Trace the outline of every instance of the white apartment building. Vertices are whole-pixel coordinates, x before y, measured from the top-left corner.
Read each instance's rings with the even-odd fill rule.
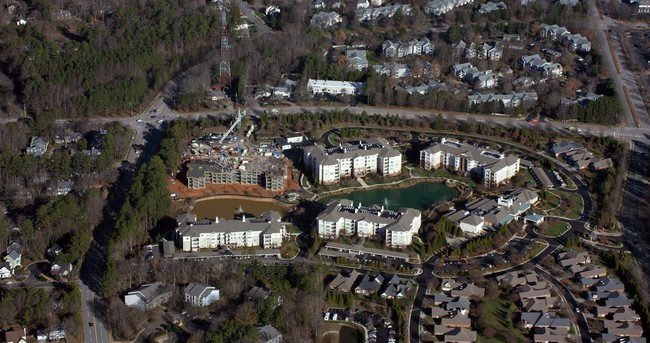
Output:
[[[359,177],[371,174],[377,174],[385,176],[399,175],[401,171],[402,156],[400,152],[391,147],[385,138],[372,138],[357,144],[343,144],[338,147],[328,149],[321,145],[315,145],[304,149],[304,156],[303,160],[307,168],[313,172],[315,181],[319,184],[338,184],[342,178],[351,177]]]
[[[374,205],[370,207],[363,207],[360,202],[356,207],[352,200],[332,200],[323,212],[317,217],[319,237],[333,239],[340,235],[351,236],[356,235],[362,237],[374,237],[382,239],[387,246],[394,247],[403,247],[411,244],[413,235],[418,233],[421,223],[421,211],[409,208],[404,208],[397,211],[389,211],[382,206]]]
[[[176,237],[177,245],[184,251],[189,252],[204,249],[216,249],[223,246],[236,247],[253,247],[258,246],[268,249],[280,247],[286,234],[285,224],[281,222],[281,217],[279,213],[274,211],[263,212],[261,218],[248,218],[244,217],[240,220],[226,220],[218,218],[214,220],[206,220],[198,221],[195,214],[188,213],[181,216],[177,219]]]
[[[359,82],[339,81],[322,80],[314,79],[309,79],[307,86],[308,91],[315,95],[319,94],[340,95],[352,95],[360,93],[363,87],[363,83]]]
[[[428,170],[444,168],[457,172],[477,175],[481,176],[484,184],[488,186],[495,186],[510,179],[519,171],[520,165],[520,161],[518,157],[510,155],[505,155],[498,152],[484,149],[471,145],[443,138],[440,142],[425,149],[420,152],[420,166]]]

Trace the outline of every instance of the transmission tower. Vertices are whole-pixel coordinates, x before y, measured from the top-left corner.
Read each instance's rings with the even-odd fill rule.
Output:
[[[229,0],[223,0],[223,4],[221,8],[221,34],[220,57],[219,81],[221,86],[230,88],[231,82],[230,55],[230,51],[231,47],[229,44],[227,34],[227,12],[229,9]]]

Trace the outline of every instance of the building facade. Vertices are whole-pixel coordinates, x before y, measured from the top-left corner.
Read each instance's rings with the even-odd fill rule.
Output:
[[[381,206],[375,205],[366,208],[359,203],[356,207],[352,201],[343,199],[330,202],[327,207],[317,218],[319,237],[333,239],[341,235],[381,238],[388,247],[403,247],[411,244],[413,235],[418,233],[421,223],[421,211],[409,208],[404,208],[397,211],[390,211]]]
[[[377,174],[385,176],[399,175],[401,171],[402,156],[400,152],[391,147],[386,139],[380,138],[372,138],[358,144],[343,144],[338,147],[328,149],[321,145],[312,146],[304,149],[304,156],[303,160],[307,168],[313,172],[315,182],[319,184],[338,184],[342,178],[365,176],[369,174]]]
[[[445,168],[458,173],[465,174],[472,174],[482,177],[482,182],[488,186],[495,186],[508,180],[518,172],[520,167],[519,158],[515,156],[502,154],[498,152],[484,149],[471,145],[449,140],[443,138],[440,142],[425,149],[420,152],[420,163],[421,167],[427,170]]]
[[[241,220],[227,220],[221,219],[197,221],[196,215],[190,213],[182,215],[177,219],[176,238],[177,245],[185,252],[199,251],[203,249],[217,249],[223,247],[259,247],[270,249],[280,247],[286,234],[286,226],[281,221],[279,212],[269,211],[263,213],[261,218],[247,218],[243,216]]]
[[[219,163],[219,161],[199,161],[189,163],[187,175],[188,187],[194,189],[201,189],[206,187],[208,183],[217,184],[230,184],[237,183],[245,185],[259,185],[270,191],[280,191],[284,189],[287,178],[288,178],[287,167],[282,159],[273,157],[269,157],[262,161],[254,161],[257,163],[249,163],[236,168],[231,165]]]

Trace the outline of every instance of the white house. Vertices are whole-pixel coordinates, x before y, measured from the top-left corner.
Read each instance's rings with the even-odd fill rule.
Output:
[[[329,28],[337,24],[342,22],[342,18],[337,12],[331,11],[333,12],[321,12],[314,14],[310,21],[310,25],[315,27],[319,27],[323,29]]]
[[[9,263],[7,262],[0,262],[0,278],[9,278],[13,275],[13,271]]]
[[[470,107],[475,104],[495,102],[500,103],[506,108],[511,108],[526,105],[532,105],[536,103],[538,99],[537,92],[514,92],[510,94],[492,94],[494,93],[478,94],[468,95],[468,106]]]
[[[20,253],[15,250],[10,251],[4,258],[4,260],[10,264],[11,269],[15,269],[16,267],[21,266],[22,261],[22,257]]]
[[[384,206],[374,205],[366,208],[359,203],[356,207],[351,200],[332,200],[323,212],[317,217],[319,237],[333,239],[341,235],[350,236],[355,235],[363,237],[375,237],[382,238],[387,246],[394,247],[403,247],[411,244],[413,235],[417,234],[421,225],[421,211],[409,208],[404,208],[397,211],[386,210]]]
[[[424,10],[426,14],[439,16],[450,11],[455,8],[469,4],[473,3],[473,0],[432,0],[425,5]]]
[[[203,307],[211,305],[214,302],[219,300],[220,296],[220,291],[212,286],[194,283],[190,283],[184,290],[184,295],[185,301],[195,306],[199,307]]]
[[[198,221],[195,214],[187,213],[177,218],[176,238],[177,244],[184,251],[199,251],[203,249],[216,249],[224,246],[231,247],[262,247],[266,249],[279,248],[286,234],[286,226],[281,221],[281,215],[274,211],[263,212],[260,218],[248,218],[244,217],[240,220],[225,220],[221,217],[214,220],[206,220]]]
[[[345,54],[347,61],[351,68],[357,70],[361,71],[368,67],[368,61],[366,55],[366,50],[345,50]]]
[[[410,41],[406,42],[393,42],[389,40],[384,41],[382,45],[382,52],[386,57],[395,58],[399,58],[404,57],[410,55],[416,55],[429,54],[433,53],[434,49],[434,44],[426,37],[419,40],[414,39]]]
[[[323,145],[316,145],[305,148],[303,161],[308,170],[312,171],[316,183],[321,184],[332,184],[339,183],[342,178],[351,177],[361,177],[370,174],[377,174],[385,176],[392,176],[401,174],[402,156],[400,152],[391,147],[385,138],[372,138],[355,144],[346,143],[333,148],[326,149]]]
[[[359,82],[339,81],[322,80],[314,79],[309,79],[307,86],[308,91],[315,95],[318,94],[341,95],[352,95],[359,94],[363,88],[363,83]]]

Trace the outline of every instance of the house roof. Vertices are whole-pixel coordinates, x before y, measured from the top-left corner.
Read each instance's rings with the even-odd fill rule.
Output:
[[[127,295],[135,295],[139,297],[145,303],[149,303],[158,296],[168,291],[167,287],[161,282],[156,282],[151,284],[144,284],[134,290],[128,292]]]
[[[178,224],[177,231],[182,237],[197,237],[204,233],[223,232],[258,231],[266,234],[281,233],[284,227],[280,221],[281,215],[275,211],[268,211],[263,213],[260,218],[243,218],[240,220],[226,220],[222,218],[217,221],[208,220],[196,221],[196,215],[192,214],[186,214],[179,216],[177,220]]]
[[[13,330],[9,330],[5,332],[5,341],[8,342],[18,343],[21,339],[26,339],[26,332],[25,328],[18,328]]]
[[[211,292],[215,290],[215,288],[216,287],[207,285],[195,283],[191,283],[187,285],[184,291],[184,294],[189,295],[193,297],[197,297],[201,299],[204,299],[208,297],[211,293]]]
[[[463,285],[458,288],[454,289],[451,290],[451,295],[454,296],[463,296],[470,297],[475,296],[481,298],[483,297],[485,293],[485,289],[477,286],[472,283],[468,283]]]
[[[277,329],[270,325],[264,325],[266,326],[258,327],[258,330],[259,334],[262,341],[263,342],[267,342],[272,340],[282,335]]]
[[[352,270],[351,272],[344,274],[340,272],[336,276],[330,283],[329,286],[332,289],[336,289],[342,292],[350,292],[354,284],[357,280],[361,274],[355,270]]]

